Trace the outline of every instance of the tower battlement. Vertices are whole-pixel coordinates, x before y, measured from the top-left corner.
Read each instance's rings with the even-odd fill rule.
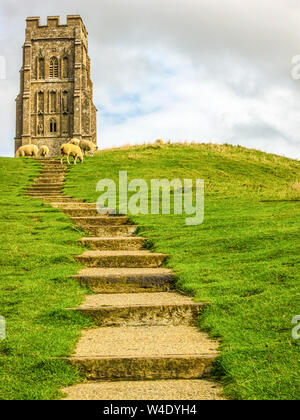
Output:
[[[68,15],[67,18],[67,23],[65,24],[60,24],[60,16],[48,16],[47,19],[47,25],[41,25],[40,22],[40,17],[28,17],[26,20],[26,28],[31,29],[35,29],[49,27],[68,27],[81,26],[85,28],[85,26],[80,15]]]
[[[21,70],[21,80],[20,93],[16,99],[17,111],[15,146],[16,151],[21,145],[29,144],[45,145],[49,147],[51,156],[59,154],[60,145],[67,142],[73,137],[84,139],[97,143],[96,122],[96,109],[93,103],[93,86],[90,75],[90,59],[88,53],[87,31],[80,15],[68,15],[66,24],[60,24],[60,16],[47,16],[47,25],[41,25],[40,17],[28,17],[26,21],[25,42],[23,48],[23,64]]]

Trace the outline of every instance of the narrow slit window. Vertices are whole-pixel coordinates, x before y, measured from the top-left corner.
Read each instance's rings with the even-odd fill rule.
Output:
[[[38,75],[39,79],[44,79],[45,72],[44,68],[45,70],[44,58],[39,58],[38,63]]]
[[[57,124],[55,119],[51,119],[50,124],[50,133],[56,133],[57,131]]]

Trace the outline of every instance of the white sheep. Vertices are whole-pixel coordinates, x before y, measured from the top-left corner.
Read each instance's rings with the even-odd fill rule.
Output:
[[[80,140],[76,138],[74,138],[67,144],[72,144],[78,146],[80,145]]]
[[[26,145],[22,146],[18,149],[16,153],[16,157],[20,157],[29,156],[37,157],[38,155],[38,148],[36,145],[30,144],[32,145]]]
[[[49,148],[45,145],[43,145],[42,147],[41,145],[40,151],[39,151],[41,155],[41,156],[46,157],[48,156],[50,151],[49,152]]]
[[[92,142],[87,140],[81,140],[80,143],[80,147],[83,152],[85,155],[89,153],[92,155],[98,150],[97,146]]]
[[[75,166],[78,158],[83,164],[83,155],[81,150],[80,147],[69,143],[67,144],[63,144],[61,147],[61,164],[63,164],[63,157],[66,155],[68,164],[70,165],[69,157],[72,156],[74,157],[74,164]]]

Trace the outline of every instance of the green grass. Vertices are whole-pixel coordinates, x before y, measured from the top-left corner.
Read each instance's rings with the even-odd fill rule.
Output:
[[[149,181],[154,178],[203,178],[206,184],[205,201],[205,222],[199,226],[185,226],[185,215],[132,216],[132,220],[140,225],[140,234],[150,239],[154,250],[170,254],[168,264],[177,274],[177,286],[200,301],[208,301],[210,305],[199,322],[200,328],[221,341],[221,354],[214,368],[214,375],[223,381],[226,397],[241,399],[300,399],[299,368],[299,343],[291,338],[292,318],[299,313],[300,247],[300,181],[299,162],[281,157],[239,147],[210,145],[194,145],[188,146],[170,145],[161,147],[151,146],[105,151],[70,170],[65,191],[73,196],[95,201],[99,195],[96,191],[96,183],[103,178],[118,180],[118,170],[128,170],[128,179],[141,178]]]
[[[40,170],[39,164],[28,159],[18,159],[0,158],[0,212],[1,216],[0,247],[0,315],[6,317],[7,331],[7,340],[0,340],[0,399],[55,399],[62,396],[59,388],[80,381],[79,372],[64,361],[54,358],[69,355],[74,347],[82,329],[89,325],[89,321],[80,315],[66,309],[77,305],[82,301],[86,291],[78,286],[69,276],[76,273],[80,266],[76,264],[72,256],[82,252],[82,248],[76,242],[82,235],[72,224],[69,218],[59,211],[43,205],[40,201],[22,196],[22,189],[28,187]]]

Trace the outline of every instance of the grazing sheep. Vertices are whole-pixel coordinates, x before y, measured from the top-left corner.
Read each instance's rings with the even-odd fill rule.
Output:
[[[67,144],[72,144],[78,146],[80,145],[80,140],[76,138],[74,138]]]
[[[50,151],[49,152],[49,148],[45,145],[43,145],[42,147],[41,145],[40,152],[41,156],[46,157],[48,156]]]
[[[35,145],[24,145],[19,148],[16,153],[16,157],[20,157],[29,156],[37,157],[38,155],[38,147]]]
[[[72,144],[67,143],[69,144],[63,144],[61,147],[61,164],[63,164],[63,157],[66,156],[68,164],[70,165],[69,156],[73,156],[74,158],[74,164],[75,166],[78,158],[83,164],[83,155],[81,150],[80,147]]]
[[[164,144],[164,140],[163,139],[160,139],[156,140],[155,144],[161,146],[165,145]]]
[[[92,142],[87,140],[81,140],[80,143],[80,147],[83,152],[85,155],[89,153],[92,155],[98,150],[97,146]]]

